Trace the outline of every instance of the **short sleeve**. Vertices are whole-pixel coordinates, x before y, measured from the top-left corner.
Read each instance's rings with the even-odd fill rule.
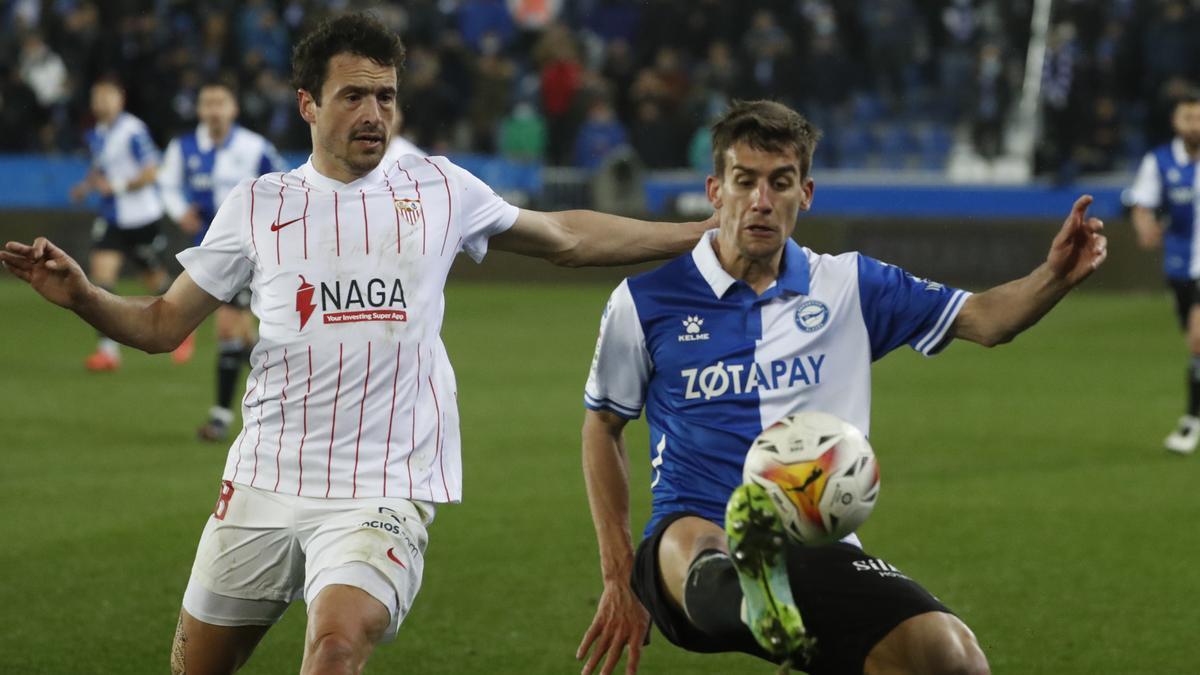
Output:
[[[178,260],[196,283],[209,294],[224,301],[229,301],[251,282],[254,264],[246,249],[246,223],[248,211],[248,193],[250,182],[246,181],[235,188],[219,208],[201,244],[183,251],[176,256]]]
[[[903,344],[908,344],[917,351],[929,356],[939,353],[948,343],[949,329],[970,293],[911,275],[898,267],[886,264],[865,255],[858,254],[859,293],[864,321],[867,328],[873,360],[878,359]]]
[[[159,164],[159,152],[145,127],[141,125],[131,136],[131,151],[138,164],[143,167]]]
[[[460,218],[462,242],[459,247],[478,263],[486,256],[489,238],[510,229],[519,215],[519,209],[503,200],[488,186],[469,172],[441,158],[437,160],[431,158],[427,160],[444,172],[454,193],[452,208],[461,208]]]
[[[623,281],[611,295],[601,320],[600,331],[588,379],[585,387],[584,402],[588,409],[609,411],[627,419],[635,419],[640,415],[652,369],[652,362],[645,343],[645,337],[627,281]]]
[[[1139,167],[1133,184],[1128,194],[1131,205],[1152,209],[1158,208],[1161,204],[1161,194],[1162,190],[1157,161],[1153,153],[1148,153],[1143,159]]]
[[[162,164],[157,173],[157,180],[165,210],[172,219],[179,222],[187,211],[189,204],[183,188],[184,180],[184,166],[179,139],[170,140],[164,155]]]

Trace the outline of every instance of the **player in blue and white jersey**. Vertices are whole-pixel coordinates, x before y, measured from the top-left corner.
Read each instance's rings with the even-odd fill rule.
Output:
[[[988,663],[970,629],[930,593],[888,563],[862,550],[856,536],[826,547],[787,545],[781,528],[752,539],[752,528],[723,530],[727,506],[745,503],[760,486],[742,484],[742,464],[754,437],[785,415],[806,410],[830,412],[870,432],[871,363],[903,345],[934,356],[956,337],[989,346],[1007,342],[1034,323],[1104,260],[1107,246],[1099,219],[1085,217],[1091,197],[1080,197],[1052,245],[1046,262],[1027,276],[975,295],[919,278],[861,254],[821,255],[791,241],[797,215],[811,206],[815,189],[809,170],[819,131],[783,104],[759,101],[738,103],[713,128],[715,174],[707,179],[707,193],[721,223],[688,254],[618,285],[607,305],[585,394],[584,471],[600,552],[604,589],[596,615],[578,650],[589,674],[607,654],[602,672],[611,673],[626,646],[631,649],[626,672],[634,671],[651,617],[670,642],[697,652],[739,651],[793,664],[810,673],[985,673]],[[629,499],[623,427],[645,409],[650,432],[652,512],[636,554],[629,531]],[[749,628],[765,619],[789,627],[782,647]],[[803,619],[787,625],[785,615]]]
[[[1200,305],[1200,235],[1197,231],[1197,210],[1200,206],[1197,194],[1200,189],[1200,92],[1192,92],[1176,101],[1172,121],[1176,137],[1170,142],[1153,149],[1144,157],[1131,190],[1132,218],[1140,245],[1147,249],[1164,248],[1164,276],[1174,292],[1178,320],[1186,335],[1190,358],[1187,373],[1187,399],[1185,413],[1180,419],[1177,428],[1163,441],[1167,450],[1182,454],[1192,454],[1200,441]],[[1165,217],[1165,226],[1160,223],[1160,215]]]
[[[218,207],[241,181],[268,173],[285,171],[287,167],[274,146],[262,136],[236,124],[238,109],[234,89],[224,81],[215,80],[205,83],[198,91],[197,112],[201,123],[195,130],[174,139],[167,146],[158,180],[167,213],[185,233],[192,235],[195,245],[201,244]],[[207,422],[196,432],[202,440],[217,441],[225,439],[233,419],[232,404],[234,391],[241,367],[249,361],[250,352],[257,340],[255,325],[250,309],[249,289],[245,289],[217,309],[215,322],[218,342],[216,399],[209,411]]]
[[[144,122],[124,110],[125,96],[122,87],[114,80],[98,80],[91,89],[91,107],[97,125],[86,133],[86,141],[91,157],[91,165],[85,178],[71,189],[71,199],[77,202],[93,192],[101,196],[101,210],[94,222],[92,232],[93,244],[89,262],[89,274],[97,285],[110,291],[115,287],[124,260],[128,257],[141,269],[144,283],[152,292],[163,292],[169,280],[162,258],[167,243],[161,229],[163,209],[155,184],[159,153]],[[101,335],[97,350],[84,363],[90,371],[116,370],[121,363],[117,342]]]

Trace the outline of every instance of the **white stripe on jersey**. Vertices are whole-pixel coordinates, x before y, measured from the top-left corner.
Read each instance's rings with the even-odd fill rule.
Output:
[[[221,207],[202,244],[178,255],[197,285],[225,300],[247,285],[253,290],[252,309],[260,321],[260,340],[253,353],[243,409],[244,427],[231,447],[223,478],[274,491],[324,498],[401,497],[435,502],[460,501],[462,478],[455,377],[439,334],[444,308],[443,288],[455,254],[462,249],[478,260],[486,253],[488,238],[509,228],[519,212],[477,179],[445,159],[408,156],[346,185],[322,176],[309,163],[290,173],[266,175],[237,187]]]

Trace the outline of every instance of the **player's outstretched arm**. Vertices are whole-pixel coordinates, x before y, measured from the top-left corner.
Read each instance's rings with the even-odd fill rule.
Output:
[[[92,284],[76,261],[44,237],[39,237],[30,245],[9,241],[0,253],[0,260],[8,270],[48,300],[75,313],[106,335],[119,342],[152,353],[171,351],[210,313],[218,307],[221,302],[198,287],[186,272],[180,275],[163,296],[130,297],[116,296]]]
[[[643,641],[651,619],[629,586],[634,560],[629,521],[629,501],[628,468],[623,436],[626,420],[610,412],[588,410],[582,430],[583,466],[590,508],[598,540],[603,582],[603,591],[593,620],[578,648],[575,658],[586,661],[582,671],[583,675],[595,672],[608,675],[616,670],[624,650],[629,647],[625,673],[631,675],[637,671]],[[604,663],[597,672],[602,658]]]
[[[717,227],[715,216],[703,222],[678,223],[645,221],[586,210],[554,212],[541,212],[522,209],[512,228],[490,240],[492,248],[545,259],[558,265],[570,267],[623,265],[673,257],[691,249],[706,230]]]
[[[1103,233],[1103,223],[1097,218],[1087,216],[1087,209],[1093,201],[1089,194],[1078,199],[1052,243],[1046,261],[1027,276],[968,297],[951,328],[954,337],[969,340],[989,347],[1007,342],[1034,324],[1073,288],[1082,282],[1103,263],[1107,255],[1107,241]]]
[[[1162,228],[1153,209],[1141,206],[1133,206],[1131,210],[1131,216],[1138,242],[1143,249],[1150,250],[1158,249],[1162,242]]]

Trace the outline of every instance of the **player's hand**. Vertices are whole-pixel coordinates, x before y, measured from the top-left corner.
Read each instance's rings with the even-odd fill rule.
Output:
[[[69,192],[70,199],[73,203],[77,203],[83,200],[91,190],[90,180],[84,180],[72,186]]]
[[[627,675],[636,673],[643,643],[650,623],[649,614],[626,584],[606,584],[594,618],[577,649],[576,660],[587,659],[581,675],[589,675],[594,672],[609,675],[615,671],[626,647],[630,647],[625,671]],[[603,667],[597,671],[601,658],[604,658]]]
[[[114,191],[111,184],[107,178],[101,175],[98,175],[93,178],[93,187],[101,196],[108,197],[113,195]]]
[[[49,301],[69,309],[78,306],[87,295],[91,285],[78,263],[59,248],[43,237],[39,237],[30,245],[9,241],[0,252],[0,263],[14,275],[31,285],[35,290]]]
[[[1053,275],[1070,286],[1074,286],[1085,279],[1103,263],[1107,256],[1107,240],[1103,233],[1103,223],[1097,218],[1087,216],[1087,210],[1094,199],[1089,195],[1084,195],[1077,200],[1052,244],[1046,261]]]
[[[180,229],[187,234],[195,234],[199,232],[201,227],[201,222],[199,214],[196,208],[192,206],[183,214],[178,222]]]

